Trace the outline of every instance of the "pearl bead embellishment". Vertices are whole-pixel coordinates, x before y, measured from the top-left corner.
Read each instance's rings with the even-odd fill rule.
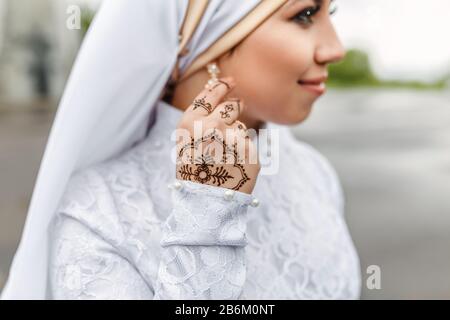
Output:
[[[173,183],[173,188],[176,190],[180,190],[182,186],[180,182],[178,181],[177,181]]]
[[[216,79],[209,79],[208,81],[208,85],[211,86],[212,86],[218,82],[218,80]]]
[[[254,207],[260,206],[259,205],[259,200],[256,198],[254,198],[251,202],[251,206]]]
[[[232,199],[234,195],[234,191],[232,190],[227,190],[226,192],[225,190],[224,197],[226,200],[230,200]]]
[[[211,89],[217,82],[218,84],[218,80],[216,79],[210,79],[205,86],[205,89]]]
[[[207,69],[209,73],[215,74],[219,73],[219,69],[217,65],[218,64],[212,63],[207,65]]]

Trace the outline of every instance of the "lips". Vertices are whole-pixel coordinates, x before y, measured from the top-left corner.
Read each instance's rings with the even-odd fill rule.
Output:
[[[328,77],[326,76],[316,78],[312,79],[303,79],[298,81],[298,84],[302,86],[303,88],[316,94],[321,95],[326,91],[326,87],[325,82],[326,81]]]

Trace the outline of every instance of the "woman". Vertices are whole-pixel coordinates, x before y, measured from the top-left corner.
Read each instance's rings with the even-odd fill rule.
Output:
[[[8,299],[349,299],[360,297],[359,262],[345,223],[342,192],[337,175],[326,159],[311,147],[294,139],[285,125],[296,124],[306,119],[314,102],[324,91],[327,65],[342,59],[344,52],[330,21],[331,0],[166,1],[133,0],[129,1],[105,1],[86,38],[66,88],[47,146],[21,242],[2,296]],[[260,147],[255,162],[255,147],[264,135],[250,136],[251,129],[269,129],[272,139],[267,141],[269,150]],[[172,135],[175,128],[188,134],[186,139]],[[202,128],[195,132],[196,123]]]

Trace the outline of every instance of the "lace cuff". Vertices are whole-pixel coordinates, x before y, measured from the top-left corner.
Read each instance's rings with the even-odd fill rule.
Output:
[[[163,247],[171,245],[214,245],[245,246],[247,243],[246,235],[247,217],[247,207],[252,203],[253,197],[249,194],[224,188],[207,185],[189,181],[177,180],[176,180],[172,195],[173,207],[172,213],[167,219],[163,227],[163,231],[162,238],[160,243]]]

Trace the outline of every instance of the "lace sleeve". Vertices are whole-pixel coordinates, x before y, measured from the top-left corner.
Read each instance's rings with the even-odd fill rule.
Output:
[[[231,192],[226,189],[187,181],[179,181],[179,188],[174,188],[172,193],[173,207],[162,228],[161,255],[156,283],[148,284],[133,264],[123,256],[115,243],[105,235],[116,232],[112,230],[104,230],[100,234],[97,227],[90,227],[91,223],[100,223],[104,225],[107,221],[88,222],[87,217],[95,217],[94,211],[103,210],[97,206],[99,193],[95,202],[87,201],[80,192],[94,187],[98,192],[103,183],[97,174],[91,174],[87,183],[81,179],[74,183],[64,205],[53,223],[50,262],[50,280],[53,299],[239,299],[246,277],[245,255],[244,248],[247,243],[245,235],[246,227],[246,210],[252,199],[250,195],[239,192]],[[72,212],[66,215],[65,210]]]
[[[163,226],[163,235],[161,240],[162,256],[159,268],[154,299],[239,299],[246,278],[245,247],[247,243],[246,235],[247,209],[252,199],[251,195],[236,191],[232,192],[223,188],[200,184],[194,182],[177,180],[178,187],[173,189],[173,210]]]
[[[127,260],[117,253],[116,249],[99,235],[81,222],[69,216],[62,214],[57,217],[54,227],[54,233],[52,237],[50,275],[52,298],[57,300],[94,299],[151,299],[154,294],[134,267]]]

